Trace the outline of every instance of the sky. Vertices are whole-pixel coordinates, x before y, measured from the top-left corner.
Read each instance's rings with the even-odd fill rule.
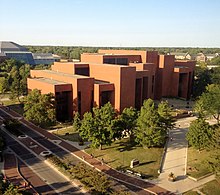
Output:
[[[52,45],[75,46],[92,46],[127,47],[220,47],[220,0],[0,0],[0,41],[13,41],[22,45]]]

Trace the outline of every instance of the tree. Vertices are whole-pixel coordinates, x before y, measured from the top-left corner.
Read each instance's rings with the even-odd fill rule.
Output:
[[[124,136],[124,132],[123,134],[125,127],[124,129],[124,124],[122,120],[120,115],[118,116],[113,120],[112,120],[111,124],[112,138],[113,140],[120,139]]]
[[[211,60],[209,63],[209,64],[214,65],[220,65],[220,57],[218,56],[212,59]]]
[[[197,149],[202,149],[206,148],[211,145],[209,144],[211,143],[210,141],[212,138],[212,131],[209,125],[210,124],[206,122],[204,118],[198,118],[190,124],[189,130],[187,133],[187,134],[186,138],[191,146]]]
[[[21,65],[20,67],[16,66],[13,66],[9,74],[9,76],[8,81],[10,86],[11,96],[12,99],[16,97],[20,102],[19,97],[22,95],[26,95],[27,93],[27,78],[29,75],[30,70],[30,66],[28,65]]]
[[[129,108],[125,108],[119,118],[121,119],[121,123],[124,131],[129,135],[130,139],[130,141],[133,139],[134,135],[134,131],[137,124],[138,113],[136,109],[131,107]]]
[[[114,109],[110,103],[107,103],[99,109],[100,108],[93,108],[93,115],[92,117],[92,113],[85,113],[82,122],[80,129],[80,136],[87,139],[92,142],[92,146],[96,148],[100,147],[101,150],[103,144],[110,145],[112,142],[113,135],[112,126],[112,120],[114,120],[116,114]]]
[[[220,165],[219,167],[220,161],[220,154],[219,150],[216,150],[215,153],[211,153],[208,159],[206,161],[205,159],[205,164],[207,165],[211,172],[219,173],[220,171]]]
[[[26,64],[22,65],[19,69],[19,73],[21,78],[20,81],[20,90],[22,94],[22,95],[26,95],[27,93],[27,79],[30,74],[30,66],[31,65]]]
[[[74,116],[73,125],[73,127],[75,131],[79,131],[81,124],[80,116],[78,112],[76,112]]]
[[[163,145],[165,141],[166,131],[166,130],[161,127],[160,122],[160,117],[158,113],[154,103],[153,100],[149,99],[147,100],[145,100],[142,107],[141,108],[140,114],[137,120],[137,128],[135,133],[136,137],[136,141],[142,145],[142,146],[149,147],[159,146]]]
[[[160,117],[161,126],[168,132],[168,130],[172,129],[174,126],[174,120],[172,114],[172,109],[169,105],[167,101],[163,101],[159,103],[158,108],[158,113]]]
[[[40,91],[36,89],[35,89],[26,97],[24,105],[24,114],[27,119],[37,124],[42,126],[46,126],[55,122],[56,118],[55,112],[55,108],[54,103],[55,105],[54,97],[51,93],[49,94],[40,94]]]
[[[19,193],[19,191],[17,187],[13,186],[13,184],[10,184],[6,191],[5,190],[4,195],[21,195],[23,194]]]
[[[6,83],[6,79],[4,77],[0,77],[0,95],[5,93],[5,92],[7,89]],[[0,97],[1,99],[1,95]]]
[[[212,84],[216,84],[220,85],[220,67],[216,67],[216,68],[211,69],[211,80]]]
[[[211,148],[218,149],[220,149],[220,127],[215,127],[214,125],[213,129],[213,133],[211,141]]]
[[[195,78],[193,86],[193,97],[195,98],[199,96],[205,91],[205,87],[209,84],[211,84],[212,80],[211,82],[211,71],[206,67],[208,66],[200,66],[195,68]]]
[[[213,84],[206,86],[206,92],[205,92],[201,95],[196,103],[195,110],[197,112],[201,115],[201,114],[206,116],[211,115],[216,119],[218,124],[219,124],[220,116],[220,85]],[[200,109],[200,110],[198,109],[199,107]],[[204,113],[201,113],[202,112]]]

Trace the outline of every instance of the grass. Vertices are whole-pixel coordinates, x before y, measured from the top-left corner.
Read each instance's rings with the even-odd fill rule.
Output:
[[[57,135],[63,139],[75,142],[78,142],[79,140],[79,133],[75,131],[73,127],[68,127],[66,128],[58,129],[52,132]]]
[[[97,158],[101,159],[103,158],[105,163],[116,169],[130,169],[130,163],[132,159],[138,159],[140,163],[140,165],[131,169],[137,172],[145,174],[149,179],[156,178],[158,175],[158,170],[160,167],[160,161],[162,156],[163,148],[145,148],[137,146],[131,146],[128,141],[128,139],[121,139],[123,140],[118,140],[110,146],[103,146],[103,150],[89,148],[85,150],[87,153],[92,154]]]
[[[200,187],[199,187],[198,191],[208,195],[219,195],[220,193],[220,179],[218,176],[216,179],[207,183]],[[186,195],[197,195],[202,194],[195,191],[191,191],[193,190],[189,191],[183,194]]]
[[[218,179],[211,181],[205,184],[205,185],[199,190],[205,194],[215,195],[219,195],[220,193],[220,180],[218,177]]]
[[[17,98],[15,99],[9,99],[10,97],[10,93],[5,93],[7,94],[1,94],[0,97],[0,102],[1,102],[6,106],[11,107],[9,108],[22,115],[23,115],[24,112],[23,107],[21,103],[22,102],[19,102]],[[19,99],[22,101],[22,98]]]
[[[197,178],[199,178],[208,174],[211,173],[211,172],[207,166],[205,162],[205,161],[209,159],[210,154],[212,154],[216,151],[209,151],[203,150],[199,152],[199,151],[191,147],[189,149],[188,147],[187,170],[187,174],[190,176]]]
[[[195,191],[191,191],[193,190],[189,191],[183,194],[186,195],[199,195],[199,193]]]

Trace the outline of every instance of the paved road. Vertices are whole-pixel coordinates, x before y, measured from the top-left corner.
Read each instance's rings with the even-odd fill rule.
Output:
[[[26,164],[48,185],[52,187],[57,193],[62,194],[82,194],[79,188],[73,185],[70,181],[65,178],[59,173],[46,164],[40,159],[38,157],[37,158],[39,150],[35,151],[34,147],[32,151],[30,148],[26,148],[24,143],[20,142],[19,142],[11,136],[9,136],[6,132],[2,131],[1,130],[1,134],[6,138],[6,143],[9,148]],[[0,114],[2,115],[1,111]]]
[[[46,148],[48,148],[51,150],[55,148],[57,148],[58,152],[60,156],[65,155],[65,152],[69,153],[69,152],[78,160],[84,157],[84,161],[97,169],[102,171],[109,175],[109,176],[122,183],[129,188],[131,188],[135,189],[134,191],[138,194],[152,194],[150,193],[159,194],[171,194],[169,191],[154,184],[126,175],[115,170],[110,168],[110,167],[105,164],[102,165],[99,160],[95,159],[96,158],[91,158],[91,156],[84,152],[79,150],[70,144],[64,141],[52,134],[38,127],[27,121],[22,118],[19,118],[23,125],[21,130],[25,133],[26,133]],[[1,107],[0,109],[5,110],[3,111],[8,112],[15,117],[19,117],[21,116],[12,111],[8,111],[5,107]],[[57,145],[51,142],[55,141],[53,140],[57,140],[59,141]],[[57,153],[56,149],[54,151],[56,155]],[[24,128],[25,125],[27,129]],[[0,114],[1,116],[1,111]]]
[[[56,195],[57,193],[44,181],[37,175],[24,163],[20,160],[18,160],[19,169],[22,176],[33,185],[36,191],[42,195]]]

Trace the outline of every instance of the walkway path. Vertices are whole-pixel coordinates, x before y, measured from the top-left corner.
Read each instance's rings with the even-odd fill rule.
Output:
[[[208,177],[197,182],[190,179],[186,176],[187,156],[187,152],[188,144],[186,139],[185,139],[187,131],[191,121],[195,120],[197,118],[193,117],[189,117],[187,118],[181,119],[176,122],[175,127],[174,129],[170,131],[170,138],[173,138],[168,141],[168,142],[166,154],[163,167],[162,172],[157,180],[155,180],[155,183],[162,187],[163,187],[175,193],[180,194],[204,184],[214,179],[216,177],[212,176]],[[172,182],[168,181],[168,176],[172,171],[176,177],[176,181]]]

